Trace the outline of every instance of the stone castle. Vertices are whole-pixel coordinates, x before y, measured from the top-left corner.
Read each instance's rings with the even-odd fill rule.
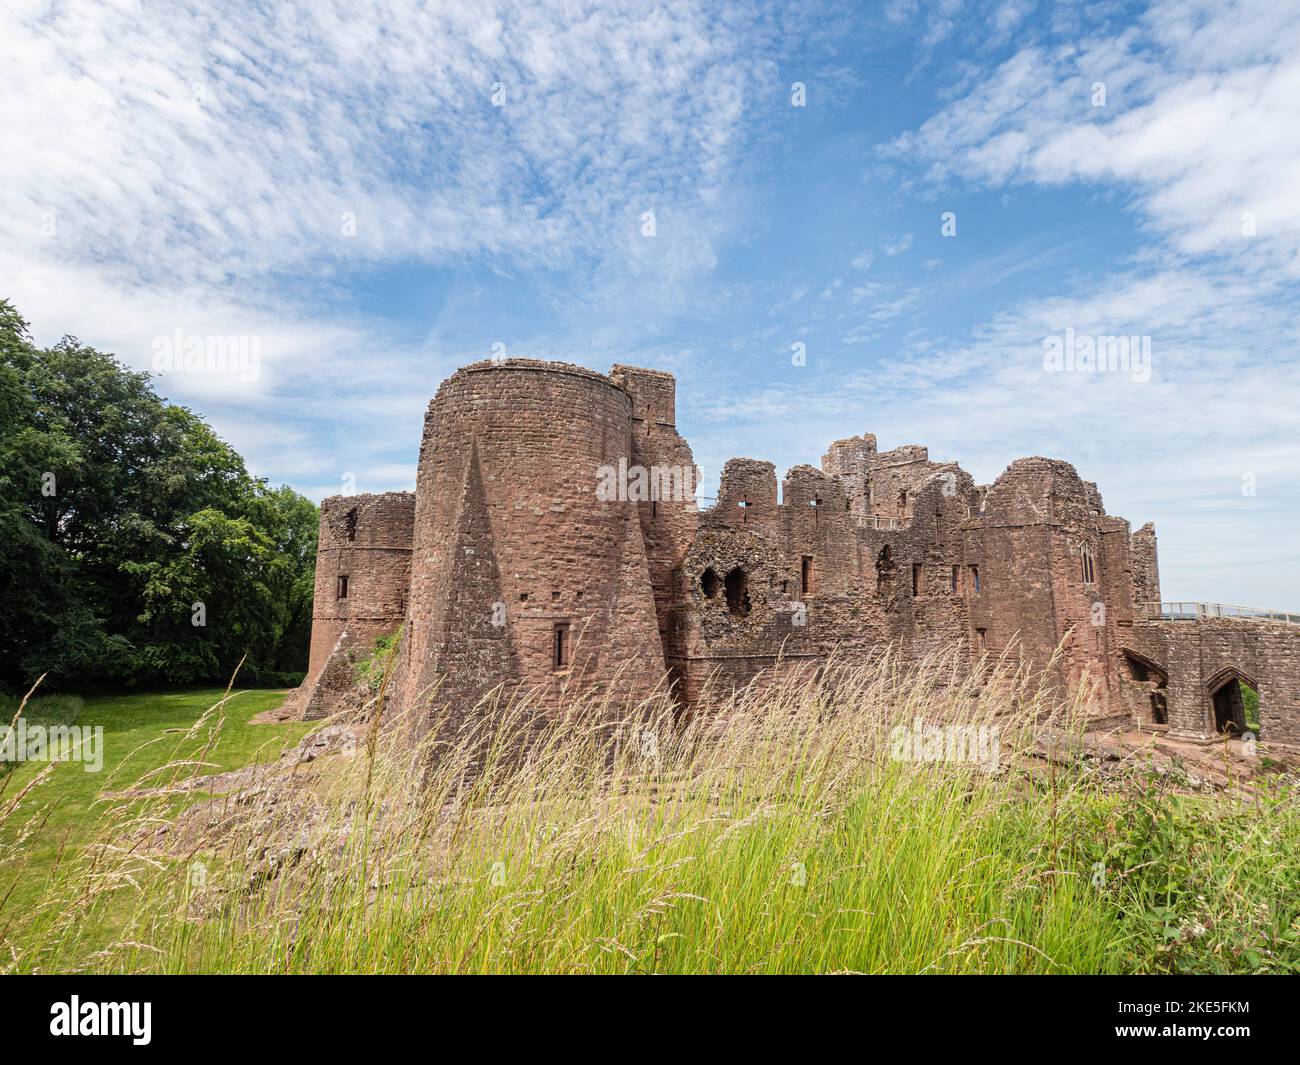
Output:
[[[330,497],[322,503],[309,672],[293,704],[305,718],[331,714],[356,693],[355,669],[380,637],[403,630],[390,692],[399,707],[454,701],[467,707],[496,687],[527,689],[546,707],[576,690],[637,701],[668,685],[682,706],[696,704],[706,686],[718,691],[828,659],[851,661],[890,646],[906,658],[954,648],[973,665],[984,653],[1020,655],[1066,693],[1090,678],[1096,725],[1135,725],[1194,742],[1245,730],[1242,685],[1258,691],[1261,739],[1300,746],[1300,616],[1161,601],[1155,530],[1105,513],[1098,489],[1066,462],[1043,458],[1016,459],[992,485],[978,485],[957,464],[932,462],[920,445],[880,451],[872,434],[834,442],[818,467],[796,465],[779,486],[772,463],[740,457],[726,462],[716,501],[704,508],[693,494],[696,471],[690,447],[675,426],[675,379],[663,372],[616,364],[607,376],[570,364],[512,359],[467,365],[442,384],[426,413],[415,492]]]

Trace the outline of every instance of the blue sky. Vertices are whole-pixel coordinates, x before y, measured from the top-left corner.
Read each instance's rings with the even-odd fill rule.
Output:
[[[68,333],[150,369],[158,336],[257,338],[257,374],[181,371],[158,376],[159,391],[198,411],[243,452],[255,473],[321,499],[353,476],[360,492],[412,487],[424,405],[450,371],[494,352],[575,361],[601,370],[625,361],[676,372],[680,422],[710,485],[732,455],[815,465],[833,438],[875,431],[883,448],[918,442],[988,483],[1019,455],[1063,457],[1100,486],[1109,513],[1158,524],[1165,596],[1300,609],[1300,301],[1300,2],[1053,4],[1025,0],[774,4],[490,3],[72,4],[17,1],[0,13],[0,92],[0,292],[15,302],[43,343]],[[1044,370],[1044,339],[1065,333],[1150,337],[1151,377]]]

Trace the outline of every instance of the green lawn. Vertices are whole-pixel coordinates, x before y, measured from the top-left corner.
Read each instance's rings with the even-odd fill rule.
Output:
[[[103,727],[103,766],[100,772],[88,772],[76,761],[58,765],[48,779],[30,793],[6,824],[0,825],[0,852],[6,859],[0,865],[0,917],[38,901],[58,860],[92,838],[99,821],[99,794],[129,787],[146,771],[164,765],[180,754],[192,756],[206,747],[210,728],[197,741],[185,739],[185,732],[224,695],[224,689],[198,689],[176,692],[138,692],[85,698],[75,723]],[[227,704],[225,720],[206,758],[217,772],[277,759],[285,748],[294,745],[315,726],[307,723],[249,724],[251,717],[280,705],[287,693],[277,690],[236,690]],[[44,764],[20,763],[0,784],[0,812],[38,775]],[[27,836],[16,854],[5,853],[5,844],[13,846],[24,832]]]

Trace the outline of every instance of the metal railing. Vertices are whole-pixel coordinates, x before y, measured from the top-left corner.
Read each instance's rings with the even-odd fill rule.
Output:
[[[1144,608],[1148,617],[1155,619],[1177,621],[1227,618],[1234,619],[1268,621],[1300,625],[1300,613],[1217,603],[1197,602],[1163,602],[1146,604]]]

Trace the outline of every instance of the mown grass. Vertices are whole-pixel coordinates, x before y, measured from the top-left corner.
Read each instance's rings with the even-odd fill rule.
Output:
[[[274,805],[231,802],[163,847],[142,846],[143,830],[176,822],[176,795],[110,802],[92,838],[58,864],[39,900],[24,911],[0,910],[8,967],[20,971],[317,972],[799,973],[803,972],[1070,973],[1193,971],[1280,972],[1300,969],[1300,819],[1286,778],[1253,797],[1185,797],[1136,766],[1118,779],[1083,763],[1047,769],[1029,755],[1035,727],[1072,728],[1079,706],[1060,706],[1006,666],[986,686],[939,658],[905,670],[886,657],[868,666],[796,676],[716,702],[687,724],[655,701],[633,709],[578,696],[542,731],[528,698],[483,705],[465,720],[443,719],[416,749],[400,741],[409,723],[383,720],[353,755],[329,759],[329,768],[280,791]],[[1001,749],[997,765],[899,760],[893,729],[917,721],[997,727]],[[190,727],[168,771],[182,780],[196,747],[225,746],[234,702]]]
[[[227,702],[221,720],[212,719],[192,737],[188,733],[225,694],[221,689],[195,689],[170,692],[135,692],[82,698],[59,696],[32,699],[23,712],[28,721],[103,727],[103,764],[100,772],[87,772],[75,761],[52,765],[20,762],[9,766],[11,773],[0,785],[0,821],[0,929],[17,914],[33,911],[46,893],[66,876],[103,831],[111,806],[100,801],[101,793],[126,789],[147,774],[206,749],[207,766],[190,767],[195,776],[275,760],[286,746],[292,746],[312,728],[302,723],[251,725],[250,718],[283,702],[284,692],[267,690],[235,691]],[[32,788],[23,801],[8,809],[26,788]],[[17,709],[16,705],[5,713],[6,725]],[[33,787],[41,773],[49,774],[39,785]],[[210,733],[219,740],[208,746]]]
[[[17,727],[21,718],[28,725],[55,726],[75,724],[84,708],[84,700],[77,696],[64,694],[41,696],[27,700],[25,704],[20,699],[0,693],[0,729]],[[15,758],[0,757],[0,778],[7,776],[21,763]]]

